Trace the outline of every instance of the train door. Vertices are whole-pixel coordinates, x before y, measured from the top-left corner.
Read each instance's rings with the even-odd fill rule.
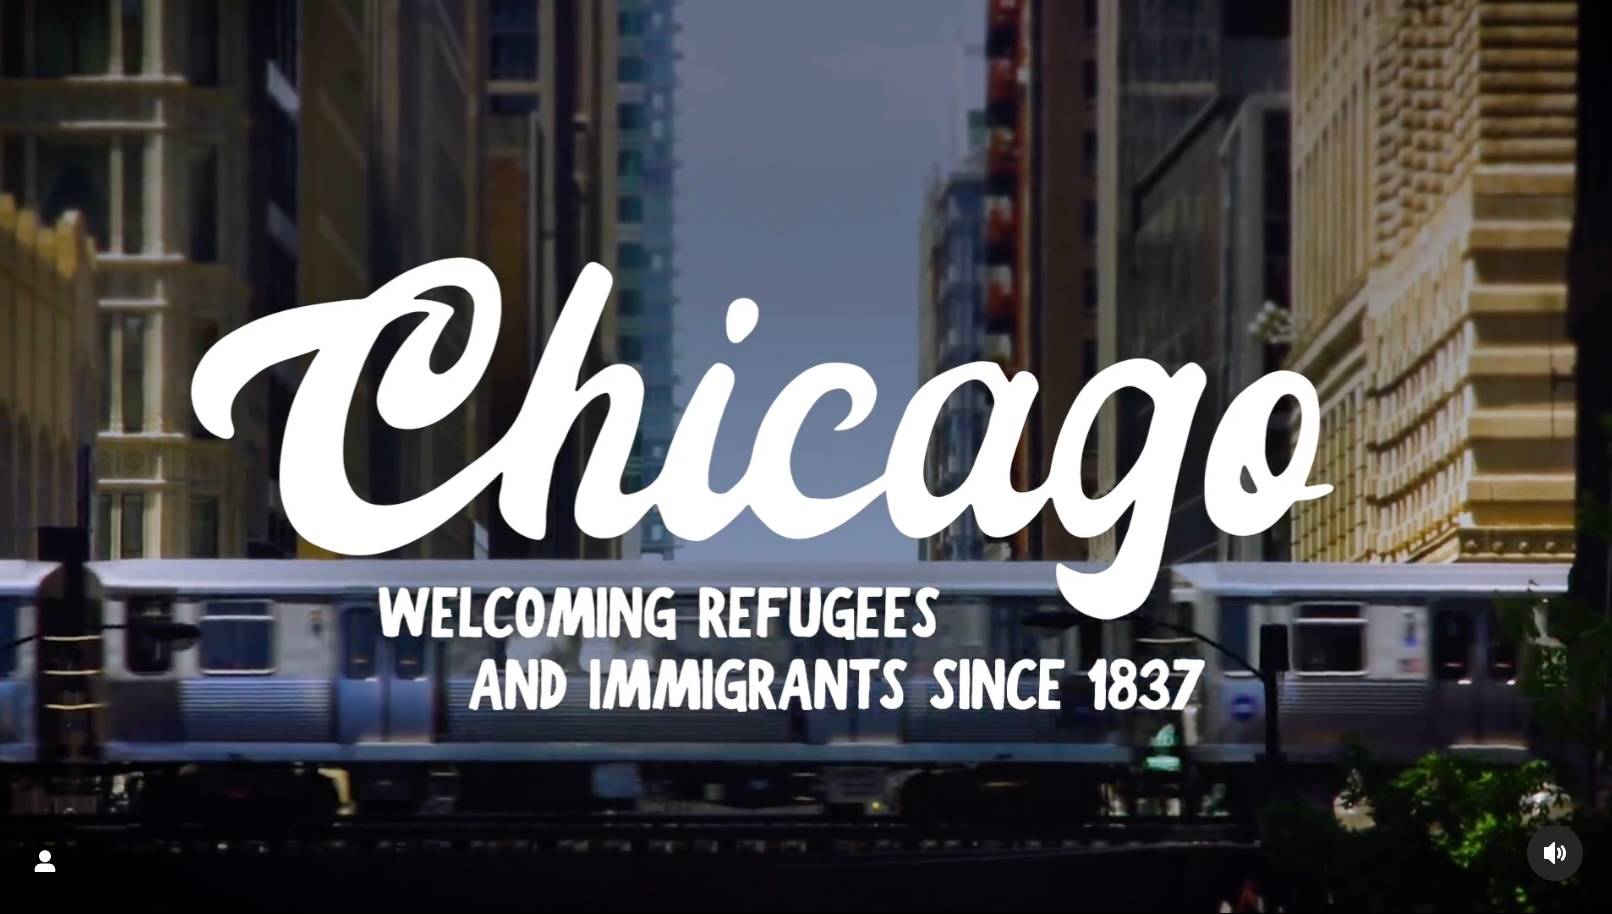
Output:
[[[1433,724],[1437,744],[1441,746],[1476,743],[1479,739],[1479,691],[1474,682],[1474,667],[1477,656],[1478,634],[1477,615],[1470,606],[1457,603],[1436,603],[1431,608],[1431,674],[1433,698]]]
[[[352,606],[341,611],[341,667],[338,681],[339,725],[343,742],[422,742],[430,739],[433,716],[432,660],[424,639],[403,635],[393,639],[382,636],[376,611],[372,606]]]
[[[1435,604],[1432,611],[1432,674],[1434,694],[1434,726],[1441,745],[1524,745],[1524,707],[1517,688],[1517,650],[1506,636],[1494,605],[1485,602]]]

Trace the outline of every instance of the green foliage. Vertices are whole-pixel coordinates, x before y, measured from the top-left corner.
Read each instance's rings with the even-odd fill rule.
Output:
[[[1568,597],[1533,601],[1510,601],[1503,603],[1500,618],[1505,622],[1508,636],[1526,645],[1520,689],[1530,702],[1530,713],[1542,730],[1569,745],[1593,752],[1599,760],[1612,752],[1612,723],[1605,712],[1609,685],[1612,681],[1612,619],[1583,601]]]
[[[1263,824],[1268,858],[1290,911],[1535,911],[1576,909],[1606,887],[1584,871],[1561,886],[1535,877],[1526,860],[1527,843],[1534,831],[1548,822],[1547,811],[1562,798],[1545,762],[1497,766],[1439,754],[1428,755],[1409,768],[1397,769],[1373,764],[1360,749],[1351,750],[1349,785],[1342,794],[1344,803],[1369,810],[1372,824],[1356,831],[1344,828],[1331,811],[1297,803],[1277,804],[1266,811]],[[1590,845],[1586,832],[1605,833],[1604,816],[1580,813],[1565,821]]]

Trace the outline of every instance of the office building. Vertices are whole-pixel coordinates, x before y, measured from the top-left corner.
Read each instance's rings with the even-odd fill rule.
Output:
[[[1294,557],[1319,561],[1550,561],[1570,559],[1574,546],[1574,348],[1564,326],[1566,254],[1574,210],[1576,3],[1438,0],[1362,5],[1295,3],[1293,52],[1293,337],[1289,366],[1309,377],[1321,396],[1320,443],[1312,478],[1335,486],[1332,496],[1298,506],[1294,518]]]

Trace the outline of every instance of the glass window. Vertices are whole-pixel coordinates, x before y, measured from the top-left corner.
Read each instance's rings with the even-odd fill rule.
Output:
[[[209,496],[191,496],[189,503],[189,523],[190,555],[194,558],[217,558],[220,554],[219,534],[220,522],[219,497]]]
[[[623,269],[642,269],[648,267],[650,259],[648,252],[642,245],[635,243],[623,243],[618,245],[617,258],[617,267]]]
[[[620,362],[631,364],[637,364],[643,361],[643,344],[641,338],[634,336],[623,336],[618,339],[618,357]]]
[[[191,336],[192,348],[191,370],[193,375],[205,355],[219,339],[220,333],[218,323],[211,321],[197,321],[192,324]],[[214,437],[203,427],[192,406],[191,425],[191,437],[196,438],[209,438]]]
[[[643,307],[642,291],[635,289],[621,289],[618,294],[618,308],[621,315],[626,316],[636,315],[642,313]]]
[[[423,677],[426,643],[426,638],[404,634],[400,635],[391,641],[394,660],[394,675],[398,680],[413,680]]]
[[[620,196],[618,200],[618,222],[632,224],[642,222],[644,213],[643,201],[641,197],[635,196]]]
[[[219,81],[219,0],[192,0],[190,5],[189,78],[192,83],[199,86],[216,86]]]
[[[644,80],[647,69],[644,59],[637,56],[623,56],[618,59],[618,69],[617,76],[619,82],[640,82]]]
[[[125,664],[129,672],[143,674],[157,674],[167,672],[172,665],[172,644],[141,633],[137,625],[142,622],[171,622],[173,618],[173,608],[171,602],[165,598],[154,596],[130,597],[126,602],[126,620],[129,627],[125,630]]]
[[[204,607],[201,621],[200,668],[203,673],[272,673],[274,624],[271,605],[266,601],[228,601],[209,603]]]
[[[1100,620],[1083,615],[1077,622],[1078,651],[1079,655],[1078,663],[1081,670],[1090,670],[1104,655],[1102,635],[1104,626]]]
[[[145,143],[143,138],[130,138],[123,141],[122,150],[122,248],[125,253],[135,254],[144,251],[145,193]]]
[[[1098,153],[1097,135],[1094,130],[1084,130],[1082,137],[1082,161],[1084,174],[1091,177],[1097,173]]]
[[[144,430],[145,410],[145,317],[136,313],[122,316],[122,369],[120,379],[121,386],[122,426],[124,432],[138,432]]]
[[[490,44],[489,70],[491,79],[516,80],[532,80],[538,77],[538,36],[534,33],[493,34]]]
[[[1093,101],[1097,98],[1098,90],[1096,61],[1088,59],[1082,62],[1082,78],[1084,97],[1087,101]]]
[[[117,340],[115,330],[115,318],[103,314],[100,319],[100,328],[102,341],[101,364],[101,429],[109,431],[113,430],[113,409],[115,388],[114,379],[114,367],[116,363],[114,355],[117,351]]]
[[[493,0],[490,12],[491,28],[493,32],[532,30],[537,27],[537,9],[538,3],[533,0]]]
[[[194,147],[191,152],[190,183],[190,251],[192,260],[203,263],[215,262],[218,258],[218,158],[216,147],[205,145]]]
[[[492,113],[499,115],[522,115],[531,113],[539,110],[539,101],[538,96],[526,93],[520,94],[495,94],[491,96],[490,106]]]
[[[1219,605],[1219,625],[1217,639],[1228,649],[1252,663],[1255,662],[1250,645],[1250,605],[1233,602],[1229,603],[1223,600]],[[1223,669],[1228,672],[1247,672],[1228,660],[1223,660]]]
[[[1364,656],[1365,621],[1359,605],[1315,604],[1300,607],[1293,629],[1293,666],[1296,671],[1309,673],[1360,673],[1365,671]]]
[[[634,149],[626,149],[618,151],[618,175],[625,177],[636,176],[642,174],[643,160],[641,151]]]
[[[140,558],[144,556],[145,523],[145,509],[143,493],[123,493],[119,499],[120,517],[119,558],[124,559]]]
[[[1433,665],[1435,678],[1442,681],[1454,681],[1470,678],[1470,660],[1473,634],[1471,618],[1467,612],[1459,609],[1443,609],[1436,612],[1434,616],[1432,639]]]
[[[33,75],[46,78],[56,78],[74,75],[103,74],[110,72],[111,5],[105,0],[51,0],[34,4],[35,63]],[[6,6],[19,5],[13,0],[7,0]]]
[[[647,25],[647,18],[642,11],[620,11],[618,15],[618,35],[629,37],[642,35]]]
[[[113,496],[109,494],[99,494],[97,498],[94,536],[95,536],[94,556],[99,560],[107,560],[112,558]]]
[[[127,74],[140,74],[144,71],[145,31],[144,0],[121,0],[121,36],[123,67],[123,72]],[[211,5],[205,0],[192,0],[193,17],[203,14],[194,10]]]
[[[1089,314],[1095,313],[1098,306],[1099,292],[1096,269],[1087,268],[1083,271],[1082,284],[1082,307]]]
[[[1518,644],[1504,629],[1496,611],[1492,607],[1489,611],[1488,628],[1488,675],[1491,680],[1510,683],[1515,681],[1517,675],[1518,653]]]
[[[1082,202],[1081,215],[1081,221],[1083,237],[1087,242],[1094,242],[1097,236],[1098,224],[1097,206],[1095,201],[1086,200]]]
[[[359,680],[373,678],[376,674],[376,659],[379,642],[378,616],[374,608],[349,609],[345,615],[345,659],[344,678]]]
[[[0,35],[0,76],[11,78],[20,78],[26,75],[24,68],[24,54],[26,27],[26,9],[24,3],[14,2],[2,2],[0,6]]]
[[[642,105],[633,103],[622,103],[618,106],[618,128],[626,130],[641,129],[646,125],[647,119]]]
[[[9,194],[19,202],[28,198],[25,191],[26,163],[26,150],[23,138],[15,135],[9,135],[0,140],[0,192]]]
[[[65,213],[76,210],[83,218],[86,229],[95,239],[98,250],[109,250],[111,193],[110,169],[111,155],[107,142],[89,143],[40,139],[36,144],[36,179],[42,194],[41,219],[48,224],[53,224]]]
[[[0,677],[10,676],[16,669],[16,648],[9,645],[18,638],[17,608],[16,604],[0,600]]]

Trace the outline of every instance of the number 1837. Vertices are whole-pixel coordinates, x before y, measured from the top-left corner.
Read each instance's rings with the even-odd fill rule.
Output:
[[[1088,674],[1094,688],[1094,709],[1128,710],[1139,704],[1146,710],[1183,709],[1192,695],[1205,664],[1204,659],[1175,659],[1173,663],[1157,658],[1148,661],[1139,668],[1133,660],[1122,658],[1111,661],[1101,658],[1093,664]],[[1184,675],[1173,695],[1170,690],[1172,667],[1174,672]]]

